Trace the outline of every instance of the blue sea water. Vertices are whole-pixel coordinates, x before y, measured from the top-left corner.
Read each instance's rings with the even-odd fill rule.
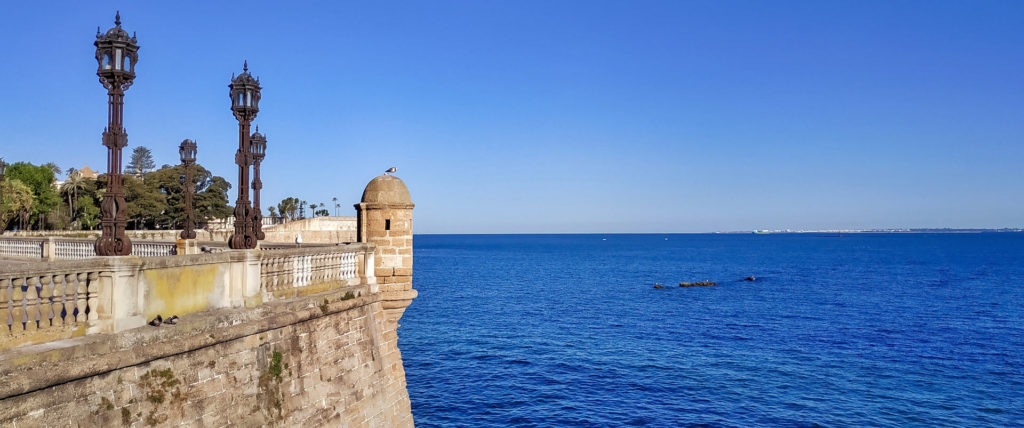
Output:
[[[420,294],[405,313],[399,335],[414,417],[418,426],[689,426],[1024,426],[1024,233],[986,233],[982,234],[858,234],[829,237],[806,234],[727,235],[416,235],[414,285]],[[717,280],[718,286],[679,288],[679,281]]]

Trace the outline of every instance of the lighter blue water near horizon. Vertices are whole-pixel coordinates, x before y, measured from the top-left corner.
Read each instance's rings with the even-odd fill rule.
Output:
[[[420,293],[402,317],[399,337],[414,418],[418,426],[676,426],[696,424],[719,426],[1017,426],[1024,424],[1024,233],[986,233],[978,234],[858,234],[829,237],[806,234],[738,235],[716,234],[574,235],[416,235],[413,285]],[[679,281],[717,280],[718,286],[679,288]],[[741,281],[752,274],[756,282]]]

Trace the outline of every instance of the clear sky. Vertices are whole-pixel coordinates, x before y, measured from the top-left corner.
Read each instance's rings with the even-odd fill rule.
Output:
[[[0,8],[0,35],[7,45],[5,66],[0,67],[0,158],[104,170],[105,92],[96,78],[93,40],[98,26],[108,30],[119,8],[124,28],[137,33],[141,49],[135,85],[127,92],[125,120],[130,150],[140,144],[152,149],[157,165],[177,163],[177,144],[186,137],[199,142],[199,162],[234,183],[238,125],[229,110],[228,83],[245,58],[265,87],[257,123],[269,138],[263,170],[265,205],[291,195],[317,204],[338,197],[344,215],[352,215],[366,181],[396,165],[416,201],[416,233],[692,232],[783,228],[1024,227],[1024,1],[625,1],[215,2],[4,2]]]

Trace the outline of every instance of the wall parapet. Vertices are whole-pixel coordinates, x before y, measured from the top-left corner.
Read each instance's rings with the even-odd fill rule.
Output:
[[[265,250],[236,250],[194,255],[151,257],[123,256],[0,265],[0,351],[19,346],[100,333],[114,333],[141,326],[159,314],[163,317],[178,316],[213,309],[237,307],[254,307],[273,301],[297,297],[345,287],[364,285],[374,294],[378,291],[373,273],[373,244],[356,244]]]

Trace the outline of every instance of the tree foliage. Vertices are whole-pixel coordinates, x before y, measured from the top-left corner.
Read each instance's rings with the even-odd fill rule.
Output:
[[[133,149],[129,162],[125,168],[125,172],[140,177],[144,174],[151,171],[155,168],[155,163],[153,159],[151,151],[147,148],[143,146],[138,146]]]
[[[21,228],[27,228],[34,223],[40,230],[46,225],[45,216],[56,208],[61,201],[54,185],[55,177],[53,169],[44,165],[38,166],[24,162],[17,162],[7,167],[5,176],[11,180],[18,180],[32,190],[33,203],[28,214],[20,217]]]
[[[89,179],[70,169],[67,180],[58,192],[54,185],[54,170],[48,165],[38,166],[20,162],[9,166],[5,174],[7,179],[0,183],[0,230],[17,225],[24,229],[36,224],[39,228],[82,229],[93,230],[100,224],[102,198],[107,188],[107,175],[103,174],[96,179]],[[125,199],[127,205],[128,227],[136,229],[156,228],[163,229],[182,227],[184,212],[184,171],[182,166],[170,166],[138,176],[128,175],[123,176]],[[195,165],[193,179],[196,193],[193,198],[197,225],[202,228],[206,221],[217,218],[226,218],[234,212],[228,204],[228,195],[231,185],[224,178],[214,175],[200,165]]]
[[[10,222],[15,219],[30,212],[34,201],[31,188],[17,179],[5,178],[0,184],[0,231],[5,230]]]
[[[280,215],[281,216],[289,220],[295,220],[297,213],[299,209],[299,205],[300,201],[296,198],[292,197],[284,198],[280,203],[277,204],[277,210]]]

